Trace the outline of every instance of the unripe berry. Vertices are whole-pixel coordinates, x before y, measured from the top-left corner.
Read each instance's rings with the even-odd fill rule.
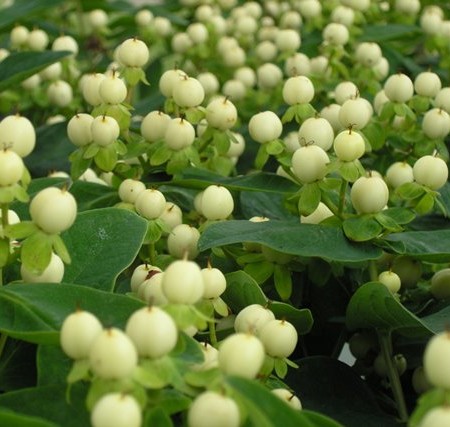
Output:
[[[430,293],[437,299],[445,299],[450,298],[450,268],[444,268],[435,273],[432,277],[431,280]]]
[[[203,192],[201,203],[201,214],[210,220],[222,220],[228,218],[231,214],[234,208],[234,200],[229,190],[225,187],[218,185],[209,185]]]
[[[58,37],[53,41],[52,46],[52,50],[55,51],[69,51],[73,53],[73,56],[77,54],[79,49],[77,41],[71,36],[67,35],[63,35],[63,36]]]
[[[83,97],[90,105],[95,106],[99,105],[103,102],[99,92],[99,88],[101,83],[106,77],[103,73],[94,73],[83,76],[81,82],[82,82],[81,86],[81,90]]]
[[[425,71],[418,74],[414,81],[414,88],[417,94],[422,96],[429,97],[435,97],[441,89],[442,85],[440,78],[437,74],[429,71]]]
[[[220,369],[227,375],[234,375],[250,379],[254,379],[262,367],[265,357],[265,352],[264,347],[260,339],[249,333],[236,333],[229,336],[219,344],[219,353],[218,357]]]
[[[47,266],[42,272],[38,272],[32,271],[27,269],[24,264],[21,264],[21,268],[20,271],[22,279],[25,283],[59,283],[62,281],[64,274],[64,264],[60,257],[53,252],[51,256],[50,262]]]
[[[239,427],[240,423],[240,416],[239,409],[234,400],[221,394],[211,391],[205,391],[196,397],[192,403],[188,411],[188,427]]]
[[[400,161],[394,163],[387,169],[386,174],[386,182],[394,188],[396,188],[405,183],[414,182],[413,168],[409,164],[405,162]]]
[[[162,290],[170,303],[179,304],[194,304],[200,300],[204,293],[204,283],[200,268],[195,262],[186,260],[178,260],[171,263],[164,272],[162,283]]]
[[[140,405],[133,396],[117,392],[104,394],[95,404],[91,413],[91,423],[93,427],[141,427],[142,423],[142,415]]]
[[[448,176],[448,167],[445,161],[441,158],[430,155],[427,155],[420,158],[414,163],[413,170],[414,179],[418,183],[424,185],[433,190],[437,190],[443,186],[447,182]]]
[[[233,103],[226,98],[218,97],[220,98],[216,98],[209,103],[206,108],[206,113],[205,117],[209,125],[213,127],[221,130],[225,130],[229,129],[234,126],[237,120],[237,110]]]
[[[121,64],[127,67],[142,67],[148,62],[149,58],[149,50],[146,44],[142,41],[135,38],[131,38],[126,40],[119,45],[117,49],[117,57]]]
[[[167,239],[167,245],[169,254],[177,258],[182,258],[186,256],[190,259],[194,259],[198,255],[198,251],[197,246],[200,235],[199,231],[195,227],[185,224],[179,224],[173,228]]]
[[[347,128],[351,127],[354,129],[361,129],[365,127],[369,122],[371,118],[373,111],[371,104],[367,100],[363,98],[358,97],[348,99],[343,103],[339,111],[339,119],[342,127]]]
[[[398,74],[391,75],[386,81],[384,85],[384,90],[387,97],[390,101],[400,103],[404,103],[408,101],[413,95],[414,91],[414,87],[413,83],[410,78],[406,75],[401,73],[396,73]]]
[[[100,9],[94,9],[87,13],[87,21],[92,28],[95,29],[100,29],[106,27],[109,19],[107,14],[104,10]]]
[[[167,127],[171,120],[170,116],[160,111],[151,111],[143,118],[140,129],[142,135],[146,140],[150,142],[154,142],[163,138],[165,134]]]
[[[164,72],[161,76],[159,82],[159,89],[164,96],[168,98],[173,96],[173,89],[176,82],[183,78],[187,78],[187,74],[183,70],[179,69],[171,69]]]
[[[0,187],[10,186],[16,184],[21,180],[25,167],[22,158],[15,152],[10,149],[5,148],[0,150]]]
[[[219,90],[220,84],[218,78],[213,73],[209,72],[204,72],[197,75],[197,79],[201,84],[204,90],[205,94],[205,96],[208,96],[214,94]]]
[[[323,40],[332,45],[341,46],[345,45],[349,39],[349,32],[346,26],[342,24],[338,23],[329,23],[324,27],[322,34]]]
[[[43,51],[47,47],[49,40],[48,36],[46,32],[42,30],[37,28],[38,29],[34,29],[28,34],[28,38],[27,43],[31,51]]]
[[[119,104],[123,102],[126,98],[127,94],[127,88],[125,83],[123,79],[119,78],[116,72],[112,72],[103,79],[99,85],[99,94],[103,102],[109,104]]]
[[[359,92],[358,88],[353,82],[349,81],[344,81],[335,86],[334,96],[337,104],[341,105],[347,100],[353,98],[357,96]]]
[[[119,184],[118,193],[120,198],[123,202],[130,203],[135,203],[136,200],[139,194],[147,188],[144,183],[138,180],[130,179],[132,178],[127,178]]]
[[[60,336],[60,345],[65,354],[74,359],[84,359],[88,357],[93,342],[99,333],[101,333],[103,329],[101,323],[95,315],[87,311],[81,310],[77,310],[65,318],[61,327]]]
[[[263,143],[271,141],[279,138],[282,132],[283,128],[282,122],[276,114],[271,111],[263,111],[265,112],[258,113],[252,116],[248,124],[248,128],[250,135],[255,142]]]
[[[307,145],[301,147],[294,152],[292,159],[292,168],[295,175],[302,183],[311,183],[323,179],[327,172],[327,165],[329,162],[329,158],[326,152],[322,148],[317,145]]]
[[[126,334],[130,337],[136,347],[138,354],[142,357],[159,358],[169,353],[176,345],[178,338],[178,332],[177,327],[172,317],[163,310],[157,307],[153,306],[151,307],[145,307],[134,312],[128,319],[125,329]]]
[[[380,60],[382,56],[382,52],[380,47],[377,43],[371,42],[363,42],[358,45],[355,52],[355,55],[358,62],[367,67],[371,67],[375,65]]]
[[[435,139],[443,139],[449,134],[450,130],[450,116],[445,110],[434,108],[425,113],[422,123],[422,129],[424,133],[428,138]]]
[[[448,362],[450,359],[450,336],[448,332],[441,332],[432,337],[426,345],[424,354],[423,363],[426,377],[432,386],[450,390],[450,367]]]
[[[110,116],[102,115],[94,118],[91,125],[91,131],[93,142],[101,146],[107,146],[111,144],[117,140],[120,134],[120,128],[115,118]]]
[[[173,231],[174,228],[182,223],[182,210],[175,204],[171,202],[166,202],[166,204],[163,213],[159,217],[160,220],[162,220],[170,231]]]
[[[205,92],[200,82],[196,79],[192,77],[184,77],[174,81],[173,87],[172,96],[176,104],[182,107],[195,107],[199,105],[203,102],[205,96]]]
[[[351,130],[344,130],[337,135],[334,140],[333,147],[336,155],[340,160],[345,161],[353,161],[360,158],[364,154],[365,150],[365,143],[363,137],[358,132]]]
[[[204,288],[203,298],[208,299],[213,299],[217,298],[225,291],[226,287],[226,279],[223,273],[219,269],[209,266],[201,270],[201,271],[205,287]]]
[[[271,90],[275,88],[278,84],[282,82],[283,76],[282,70],[276,65],[272,63],[265,63],[257,68],[256,72],[257,76],[257,81],[258,87],[264,90]]]
[[[300,104],[305,104],[311,102],[314,96],[314,85],[308,77],[304,76],[294,76],[296,77],[291,77],[285,81],[282,93],[284,101],[289,105]]]
[[[76,218],[77,212],[77,204],[73,195],[66,190],[54,187],[47,187],[36,194],[30,204],[29,208],[31,219],[45,232],[51,234],[57,234],[67,229],[72,225]]]
[[[13,48],[17,48],[22,46],[26,44],[28,41],[29,34],[29,30],[25,27],[21,25],[17,25],[11,30],[10,35],[10,41],[11,45]]]
[[[133,271],[130,281],[130,286],[132,292],[136,293],[139,287],[143,282],[151,277],[156,274],[161,272],[160,268],[147,264],[139,264]]]
[[[0,147],[7,147],[18,154],[22,158],[31,153],[34,148],[36,140],[36,133],[33,124],[25,117],[15,114],[17,115],[10,115],[3,118],[0,122]]]
[[[295,349],[298,341],[298,335],[294,326],[289,322],[285,320],[279,320],[275,319],[268,322],[261,328],[259,336],[264,346],[266,353],[272,357],[285,358],[290,356]]]
[[[159,191],[155,189],[147,189],[140,192],[137,197],[135,201],[135,207],[138,214],[149,220],[155,219],[159,217],[162,213],[164,211],[166,200],[163,194]]]
[[[389,197],[389,191],[387,186],[383,179],[377,176],[363,177],[365,176],[359,178],[354,182],[350,192],[352,204],[356,211],[360,213],[376,213],[381,211],[387,204]]]
[[[300,145],[316,145],[320,147],[326,151],[330,149],[333,144],[334,138],[334,132],[332,127],[328,120],[322,117],[310,117],[302,123],[298,132],[298,140],[300,143]]]
[[[242,309],[237,315],[234,322],[234,328],[236,332],[247,333],[251,333],[255,335],[258,335],[262,327],[268,322],[275,319],[273,312],[269,309],[262,306],[258,304],[251,304]]]
[[[137,292],[138,297],[148,304],[152,306],[162,306],[168,304],[169,302],[164,293],[162,289],[162,280],[165,272],[159,272],[154,274],[139,285]]]
[[[73,144],[80,147],[88,144],[92,141],[92,137],[91,126],[94,119],[90,114],[82,113],[78,113],[70,119],[67,125],[67,133],[70,140]]]
[[[105,379],[122,379],[129,378],[132,374],[137,365],[138,359],[138,355],[135,347],[131,339],[123,332],[119,329],[115,328],[109,328],[102,331],[96,336],[92,343],[89,354],[90,367],[92,371],[97,377]]]
[[[285,388],[275,388],[277,389],[272,389],[271,392],[277,396],[283,401],[285,402],[294,409],[301,410],[302,406],[300,401],[298,397],[291,391],[290,391]]]
[[[300,217],[300,222],[303,224],[318,224],[327,218],[333,216],[333,212],[322,202],[319,202],[319,204],[315,210],[309,215]]]
[[[420,427],[442,427],[446,426],[450,424],[450,408],[447,406],[436,406],[429,410],[422,419],[420,423]]]
[[[385,271],[381,272],[378,276],[378,281],[380,282],[388,288],[390,292],[394,294],[398,292],[400,290],[401,286],[401,280],[399,276],[394,272],[389,270],[390,271]]]
[[[47,89],[47,95],[50,102],[55,105],[59,107],[66,107],[72,102],[73,98],[73,93],[72,88],[68,82],[61,80],[56,80],[49,85]]]
[[[195,129],[190,122],[183,118],[179,117],[170,120],[167,125],[165,131],[164,136],[165,144],[173,150],[178,151],[183,149],[192,145],[195,139]]]

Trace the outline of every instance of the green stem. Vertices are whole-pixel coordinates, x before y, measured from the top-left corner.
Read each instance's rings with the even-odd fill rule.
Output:
[[[382,354],[386,364],[388,377],[390,385],[397,407],[398,414],[401,422],[403,423],[408,420],[408,414],[404,396],[397,368],[396,367],[392,355],[391,335],[389,331],[383,331],[377,331],[378,333],[379,342]]]
[[[210,343],[213,347],[217,347],[218,340],[217,339],[216,330],[216,326],[214,321],[209,321],[208,324],[209,333]]]
[[[369,272],[370,280],[373,281],[378,281],[378,272],[377,265],[375,260],[371,260],[370,262],[369,260]]]
[[[4,232],[9,223],[8,218],[9,207],[7,203],[5,203],[0,205],[1,209],[1,228]],[[0,286],[3,286],[3,268],[0,268]],[[10,242],[8,237],[1,237],[0,235],[0,239],[2,239],[6,240],[8,249],[10,246]]]
[[[150,243],[149,246],[149,262],[151,265],[155,265],[156,260],[156,256],[155,243]]]
[[[347,181],[343,179],[341,183],[339,194],[339,204],[338,209],[339,217],[342,217],[342,215],[344,211],[345,204],[346,194],[348,183]]]
[[[3,353],[6,343],[8,336],[4,333],[0,335],[0,359],[3,354]]]
[[[84,18],[84,13],[82,4],[81,0],[77,0],[75,1],[76,5],[76,13],[78,21],[80,33],[81,36],[84,37],[86,36],[86,28]]]

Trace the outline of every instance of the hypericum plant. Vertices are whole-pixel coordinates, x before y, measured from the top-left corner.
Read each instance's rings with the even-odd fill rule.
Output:
[[[445,369],[450,265],[447,219],[450,203],[448,177],[450,26],[446,2],[365,0],[262,2],[184,0],[136,7],[133,2],[14,1],[0,4],[0,220],[0,425],[131,426],[315,426],[406,425],[420,427],[446,423],[448,398]]]

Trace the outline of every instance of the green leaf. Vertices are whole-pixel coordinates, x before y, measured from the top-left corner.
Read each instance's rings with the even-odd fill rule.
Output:
[[[71,262],[71,258],[69,253],[60,235],[53,235],[52,238],[52,243],[54,251],[62,260],[65,264],[70,264]]]
[[[82,286],[63,284],[26,284],[14,283],[0,289],[0,330],[10,336],[34,343],[59,345],[59,331],[65,318],[79,307],[96,315],[104,326],[115,326],[123,328],[128,317],[136,310],[144,306],[144,302],[118,294],[114,294]]]
[[[275,358],[274,365],[275,372],[278,377],[282,379],[286,377],[288,370],[288,366],[284,359]]]
[[[113,143],[108,146],[104,147],[100,147],[99,151],[95,154],[94,160],[96,164],[101,170],[106,171],[112,171],[116,165],[118,158],[117,152]]]
[[[37,370],[37,386],[44,386],[58,384],[62,384],[66,382],[68,374],[72,368],[74,361],[67,356],[61,349],[60,345],[44,345],[42,344],[38,346],[35,363]]]
[[[285,253],[307,257],[318,257],[328,260],[332,260],[340,262],[354,262],[380,258],[381,254],[381,249],[361,243],[352,243],[347,240],[340,228],[311,224],[299,224],[298,222],[273,220],[266,222],[255,223],[242,220],[233,220],[212,224],[204,231],[199,240],[198,246],[201,252],[214,247],[244,242],[261,243],[271,248]]]
[[[446,331],[448,327],[448,321],[450,317],[450,306],[448,306],[438,311],[423,317],[421,317],[421,321],[431,330],[435,333],[440,333]]]
[[[266,150],[268,154],[273,155],[277,155],[282,153],[284,149],[284,145],[282,141],[277,139],[276,140],[270,141],[266,144]]]
[[[137,368],[133,371],[133,379],[141,385],[149,389],[159,389],[163,388],[170,383],[172,375],[173,366],[168,357],[162,357],[154,360],[148,359],[142,360]]]
[[[428,213],[433,209],[435,201],[435,199],[434,195],[430,193],[425,193],[420,199],[417,203],[414,208],[416,212],[420,215],[424,215]]]
[[[39,231],[24,240],[21,247],[21,260],[24,267],[30,271],[36,272],[39,274],[49,265],[52,253],[52,236]]]
[[[306,410],[298,411],[290,407],[261,384],[255,382],[247,379],[235,377],[230,377],[226,379],[227,385],[234,391],[232,392],[247,410],[249,418],[255,426],[262,427],[276,427],[280,426],[287,427],[342,427],[340,424],[324,416],[318,415]]]
[[[365,25],[363,29],[363,33],[359,39],[361,41],[380,42],[384,42],[392,40],[403,39],[408,39],[415,35],[422,33],[419,27],[415,25],[411,25],[391,23],[388,23],[383,25],[378,24],[370,25]]]
[[[307,216],[314,212],[318,205],[321,199],[321,191],[318,183],[309,183],[311,184],[306,184],[302,187],[299,201],[298,206],[300,214],[304,216]]]
[[[299,124],[308,118],[312,117],[315,115],[316,111],[312,105],[308,103],[305,104],[296,104],[295,107],[295,114],[296,120]]]
[[[0,425],[11,427],[57,427],[57,424],[54,423],[39,417],[30,416],[24,415],[8,409],[4,408],[0,408]]]
[[[358,161],[356,160],[357,161],[348,162],[342,161],[339,168],[339,172],[343,179],[349,182],[354,182],[361,176],[361,172]]]
[[[225,275],[227,283],[226,291],[222,295],[222,299],[224,300],[234,313],[238,313],[242,309],[251,304],[259,304],[265,306],[268,300],[255,280],[248,274],[243,271],[236,271]]]
[[[256,169],[261,171],[269,159],[270,156],[266,149],[266,145],[264,144],[260,144],[258,151],[257,151],[254,163]]]
[[[274,269],[274,263],[269,261],[263,260],[265,261],[256,262],[247,264],[244,268],[244,271],[250,275],[258,284],[262,284],[272,276]]]
[[[353,295],[348,305],[346,315],[346,324],[350,330],[354,330],[358,328],[371,328],[395,331],[399,334],[408,337],[427,337],[433,333],[420,319],[402,305],[383,284],[376,282],[370,282],[361,286]]]
[[[153,152],[150,158],[150,164],[153,166],[158,166],[163,164],[168,161],[171,157],[173,153],[173,151],[164,143]]]
[[[6,229],[6,234],[9,238],[14,239],[23,239],[35,233],[39,230],[37,226],[34,222],[30,221],[22,221],[16,224],[8,225]]]
[[[81,212],[98,208],[112,207],[113,206],[120,201],[117,190],[111,187],[100,184],[84,181],[77,180],[70,186],[69,191],[75,198],[77,202],[77,208],[78,212]]]
[[[83,159],[85,159],[85,160],[94,158],[100,150],[101,147],[99,145],[92,143],[91,143],[88,145],[83,147]]]
[[[373,150],[378,150],[384,146],[385,140],[385,132],[383,126],[376,122],[372,121],[364,127],[363,132]]]
[[[14,2],[11,6],[6,8],[2,8],[2,12],[0,16],[0,29],[4,30],[8,26],[23,19],[24,16],[31,17],[36,14],[46,9],[50,10],[63,2],[63,0],[29,0],[27,1],[18,1]]]
[[[303,407],[313,411],[317,411],[332,418],[346,427],[398,427],[399,423],[394,416],[387,415],[385,411],[380,408],[375,394],[363,379],[357,374],[353,368],[338,360],[323,356],[302,357],[299,361],[299,369],[290,369],[284,381],[301,400]]]
[[[169,415],[160,407],[156,405],[156,407],[146,411],[144,420],[143,427],[152,427],[156,426],[161,427],[173,427],[173,423]]]
[[[309,333],[312,328],[314,322],[312,314],[309,309],[299,309],[289,304],[275,301],[271,301],[268,304],[268,308],[275,314],[276,319],[284,319],[288,321],[293,324],[299,334],[302,335]]]
[[[157,242],[161,238],[163,231],[160,224],[157,220],[149,220],[147,224],[147,230],[144,241],[147,243],[153,243]]]
[[[69,159],[71,163],[70,168],[70,174],[73,180],[77,180],[89,167],[91,163],[91,159],[84,159],[84,150],[80,149],[77,149],[70,154]]]
[[[400,233],[391,234],[385,237],[384,240],[390,243],[394,242],[402,243],[403,247],[402,253],[423,261],[441,263],[445,263],[450,261],[450,248],[448,244],[450,237],[450,230],[446,230],[408,231]]]
[[[394,107],[395,104],[392,102],[387,101],[389,102],[384,103],[381,110],[380,116],[380,120],[383,121],[391,119],[395,114]]]
[[[412,200],[422,196],[425,192],[424,187],[419,184],[418,184],[414,182],[410,183],[407,183],[403,184],[396,188],[395,193],[400,197],[407,200]]]
[[[290,270],[284,265],[275,264],[274,269],[274,280],[275,288],[278,294],[282,300],[288,300],[292,293],[292,279]]]
[[[381,217],[388,218],[398,224],[402,225],[407,224],[414,220],[416,216],[412,210],[408,208],[396,207],[390,207],[392,208],[385,209],[378,214],[377,215],[377,220]]]
[[[61,235],[73,262],[65,270],[64,281],[106,290],[112,290],[117,276],[132,263],[141,247],[147,227],[147,222],[136,214],[127,210],[115,208],[104,208],[80,213],[71,228]]]
[[[77,385],[72,388],[71,395],[71,402],[69,403],[65,400],[66,384],[60,384],[22,389],[18,391],[11,392],[0,395],[0,407],[7,408],[15,413],[30,417],[38,417],[38,419],[45,419],[48,424],[30,424],[30,427],[52,427],[56,426],[75,427],[86,426],[90,425],[89,416],[84,403],[86,392],[86,386],[81,385]],[[9,427],[11,424],[1,424]],[[22,423],[16,425],[22,427]]]
[[[290,106],[285,112],[281,119],[281,120],[283,124],[292,121],[296,114],[296,105],[292,105],[294,106]]]
[[[383,229],[382,225],[371,216],[362,215],[348,218],[343,223],[343,229],[346,236],[350,239],[356,242],[362,242],[370,240],[376,238],[381,233]]]
[[[78,360],[75,360],[71,369],[67,376],[67,380],[68,384],[72,384],[87,378],[88,380],[89,376],[90,363],[89,359],[82,359]]]
[[[215,147],[216,147],[219,154],[224,155],[228,152],[230,145],[230,141],[227,133],[223,131],[219,130],[214,130],[213,137],[213,143]]]
[[[173,181],[164,184],[199,189],[201,190],[212,184],[222,185],[233,191],[258,191],[274,193],[295,193],[298,189],[298,185],[287,179],[279,176],[273,173],[261,172],[235,177],[224,177],[207,170],[201,169],[190,169],[183,170],[180,176],[175,177]]]
[[[16,86],[22,81],[45,68],[47,66],[62,59],[70,54],[70,52],[64,51],[47,51],[45,52],[24,52],[12,53],[2,61],[0,63],[0,92],[12,87]],[[4,13],[4,10],[2,10],[2,17]],[[0,27],[2,20],[0,17]]]
[[[448,401],[450,397],[450,393],[443,389],[435,388],[423,394],[419,397],[417,405],[409,420],[408,427],[419,427],[423,418],[427,412],[436,407],[441,406],[445,406]]]

